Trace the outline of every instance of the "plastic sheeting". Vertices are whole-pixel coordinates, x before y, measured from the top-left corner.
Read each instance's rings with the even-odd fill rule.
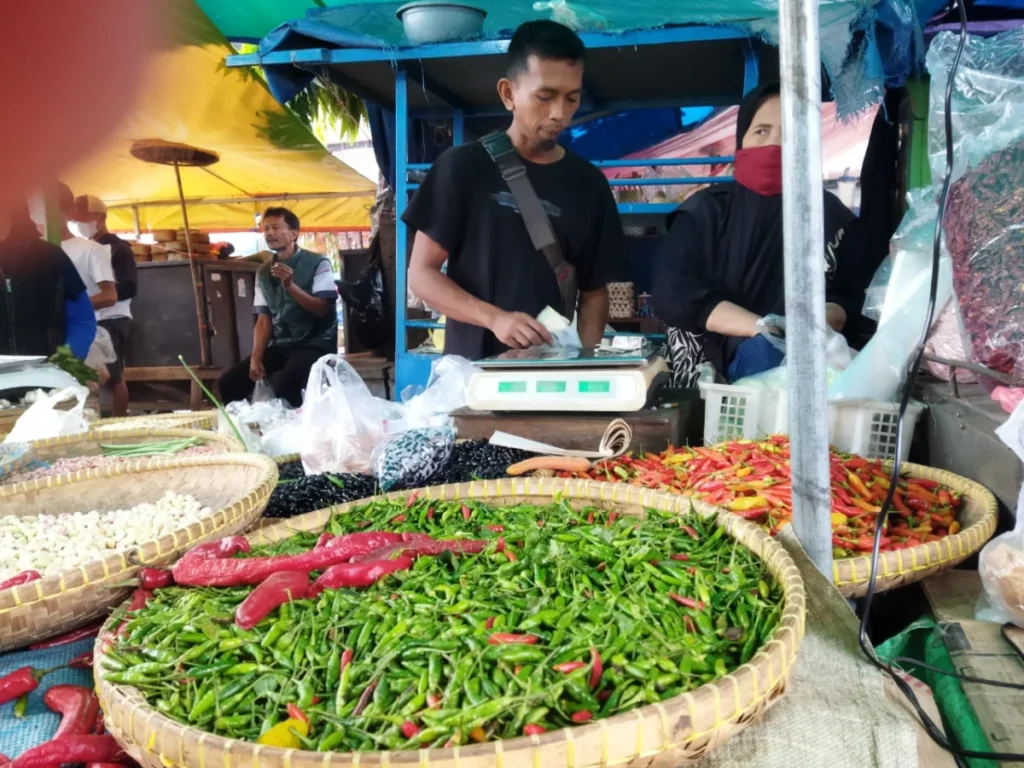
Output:
[[[221,161],[206,169],[184,168],[182,174],[185,195],[190,201],[189,218],[192,228],[224,230],[254,228],[256,215],[269,205],[285,205],[295,211],[305,229],[348,229],[368,227],[375,185],[331,155],[296,117],[276,102],[263,83],[250,71],[224,68],[223,59],[235,51],[191,0],[173,4],[173,39],[148,59],[141,93],[112,136],[62,178],[76,194],[94,194],[111,206],[107,221],[114,230],[134,230],[132,204],[159,202],[137,208],[142,229],[180,227],[182,221],[173,168],[142,163],[128,153],[133,140],[155,138],[189,144],[218,153]]]

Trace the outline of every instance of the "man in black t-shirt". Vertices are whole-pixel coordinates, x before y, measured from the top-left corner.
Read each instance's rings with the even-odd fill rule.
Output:
[[[436,161],[402,218],[416,232],[408,274],[411,290],[429,306],[447,315],[445,352],[479,360],[510,349],[550,343],[551,337],[535,318],[547,306],[558,309],[563,305],[554,271],[545,256],[534,247],[513,196],[494,162],[479,141],[446,150]],[[582,87],[584,46],[576,33],[550,20],[523,23],[510,40],[506,76],[498,82],[498,93],[513,119],[507,132],[552,223],[566,260],[576,268],[579,292],[577,328],[584,346],[599,344],[608,316],[607,284],[625,257],[624,237],[613,195],[601,171],[556,143],[578,108]]]

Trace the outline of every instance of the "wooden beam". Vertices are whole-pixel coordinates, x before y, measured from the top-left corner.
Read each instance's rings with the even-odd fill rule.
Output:
[[[192,378],[184,368],[179,366],[153,366],[149,367],[128,367],[123,370],[124,381],[135,382],[186,381]],[[219,366],[194,366],[192,369],[200,379],[211,380],[219,378],[223,369]]]

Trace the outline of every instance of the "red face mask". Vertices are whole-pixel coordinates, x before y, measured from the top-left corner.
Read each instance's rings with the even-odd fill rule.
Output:
[[[782,191],[782,148],[778,145],[764,146],[740,149],[735,152],[734,175],[735,181],[751,191],[764,196],[780,195]]]

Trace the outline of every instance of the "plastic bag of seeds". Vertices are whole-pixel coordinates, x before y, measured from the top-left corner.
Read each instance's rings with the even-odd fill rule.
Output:
[[[450,459],[454,447],[455,433],[451,427],[432,427],[408,430],[399,434],[376,448],[371,458],[371,467],[381,489],[385,492],[398,488],[412,488],[422,485],[441,470]]]

